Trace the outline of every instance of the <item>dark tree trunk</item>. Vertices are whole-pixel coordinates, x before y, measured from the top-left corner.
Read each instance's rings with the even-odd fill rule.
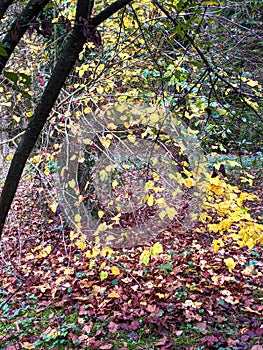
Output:
[[[61,55],[59,60],[56,65],[38,106],[33,116],[30,121],[25,133],[16,151],[10,166],[9,170],[0,199],[0,239],[6,218],[17,189],[25,164],[41,132],[52,108],[69,73],[72,69],[82,49],[84,44],[89,39],[84,36],[84,32],[85,19],[89,18],[91,11],[91,4],[93,4],[93,0],[78,0],[75,24],[73,31],[69,38],[68,42]],[[132,0],[118,0],[92,19],[90,21],[90,30],[91,32],[100,24],[120,9],[126,6]]]
[[[2,19],[7,9],[14,1],[15,0],[0,0],[0,20]]]
[[[5,56],[0,56],[0,73],[1,73],[12,53],[22,37],[25,33],[29,27],[31,22],[34,17],[37,17],[40,12],[50,0],[31,0],[21,13],[16,19],[13,23],[10,30],[3,39],[2,44],[3,42],[3,47],[8,54]],[[8,1],[3,1],[6,2]]]

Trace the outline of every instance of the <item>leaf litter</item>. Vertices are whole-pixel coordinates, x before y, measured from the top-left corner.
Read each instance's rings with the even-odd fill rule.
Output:
[[[1,243],[0,268],[1,284],[0,339],[1,349],[14,349],[16,345],[26,349],[37,348],[45,348],[45,342],[66,339],[65,349],[75,348],[104,349],[194,349],[199,345],[206,349],[228,348],[239,349],[262,349],[263,337],[263,326],[262,322],[263,306],[262,245],[257,245],[251,250],[245,247],[237,249],[234,242],[229,241],[214,254],[211,236],[194,228],[185,233],[174,223],[147,245],[127,249],[115,250],[90,244],[78,245],[70,228],[64,226],[60,216],[55,215],[45,203],[51,203],[54,193],[43,185],[33,186],[26,180],[21,183],[8,220]],[[24,328],[24,324],[29,320],[32,307],[34,311],[34,319],[35,330]],[[47,323],[40,321],[45,310],[53,310],[49,315]],[[66,320],[71,320],[70,326],[66,326]]]

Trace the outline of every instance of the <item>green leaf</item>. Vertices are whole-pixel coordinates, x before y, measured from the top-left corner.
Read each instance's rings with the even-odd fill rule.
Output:
[[[100,278],[102,282],[104,280],[107,279],[108,275],[108,272],[106,271],[101,271],[100,274]]]
[[[140,261],[146,266],[149,264],[150,258],[150,251],[147,249],[146,249],[141,253],[140,257]]]
[[[119,281],[119,279],[117,278],[113,280],[111,281],[113,282],[111,282],[113,286],[116,285],[118,285]]]
[[[19,74],[22,79],[24,84],[28,87],[31,85],[31,77],[28,75],[24,73],[21,73]]]
[[[8,56],[7,52],[6,51],[1,45],[0,47],[0,56],[4,56],[4,57]]]
[[[19,75],[16,73],[8,71],[4,71],[4,76],[15,83],[15,84],[17,83],[19,79]]]

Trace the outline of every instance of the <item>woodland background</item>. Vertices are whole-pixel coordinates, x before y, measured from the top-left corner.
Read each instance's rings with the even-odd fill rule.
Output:
[[[1,182],[0,213],[1,248],[0,253],[0,349],[7,349],[205,349],[263,349],[263,295],[262,258],[263,228],[262,183],[262,133],[263,129],[262,100],[263,9],[260,1],[168,1],[90,1],[44,0],[18,1],[2,0],[0,4],[1,33],[0,46],[0,111]],[[161,230],[151,226],[150,237],[129,247],[116,247],[109,238],[107,244],[90,240],[81,231],[82,218],[74,212],[65,215],[59,196],[58,177],[62,171],[59,165],[66,134],[74,132],[74,128],[90,118],[94,112],[116,105],[157,106],[177,117],[177,129],[188,129],[183,143],[179,144],[169,135],[171,144],[180,149],[170,156],[178,163],[179,197],[170,197],[183,209],[179,216],[175,204],[165,205],[165,200],[155,195],[160,189],[150,181],[144,203],[146,219],[159,212]],[[93,162],[97,161],[99,146],[104,152],[111,149],[118,125],[112,120],[104,125],[103,133],[95,129],[89,130],[94,138],[85,143],[92,149],[78,159],[77,180],[73,183],[70,177],[66,183],[84,204],[90,206],[98,220],[107,226],[109,221],[105,207],[98,207],[86,184]],[[131,116],[135,119],[123,119],[122,136],[132,150],[145,139],[154,144],[162,132],[163,121],[155,116],[149,121]],[[192,211],[191,201],[195,197],[202,201],[189,228],[185,229],[179,219]],[[202,191],[195,190],[199,185],[185,159],[191,159],[194,165],[202,161]],[[120,209],[115,217],[121,218],[123,227],[131,227],[130,218]],[[126,185],[118,181],[124,173],[114,173],[117,182],[110,183],[111,189],[119,186],[123,192]],[[80,180],[82,165],[87,170],[83,188]],[[169,226],[162,222],[163,216],[169,219]]]

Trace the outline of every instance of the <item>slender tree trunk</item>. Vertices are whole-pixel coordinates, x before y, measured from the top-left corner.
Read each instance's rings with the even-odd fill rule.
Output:
[[[82,49],[85,42],[89,39],[84,36],[84,32],[85,19],[89,18],[92,8],[93,1],[85,0],[78,0],[75,24],[73,31],[69,38],[67,45],[63,51],[59,60],[56,65],[38,106],[16,151],[10,166],[9,170],[0,199],[0,239],[6,218],[17,189],[25,164],[41,132],[52,108],[69,73],[72,69]],[[103,11],[99,14],[89,21],[90,31],[95,30],[96,27],[120,9],[126,6],[132,0],[117,0]]]

